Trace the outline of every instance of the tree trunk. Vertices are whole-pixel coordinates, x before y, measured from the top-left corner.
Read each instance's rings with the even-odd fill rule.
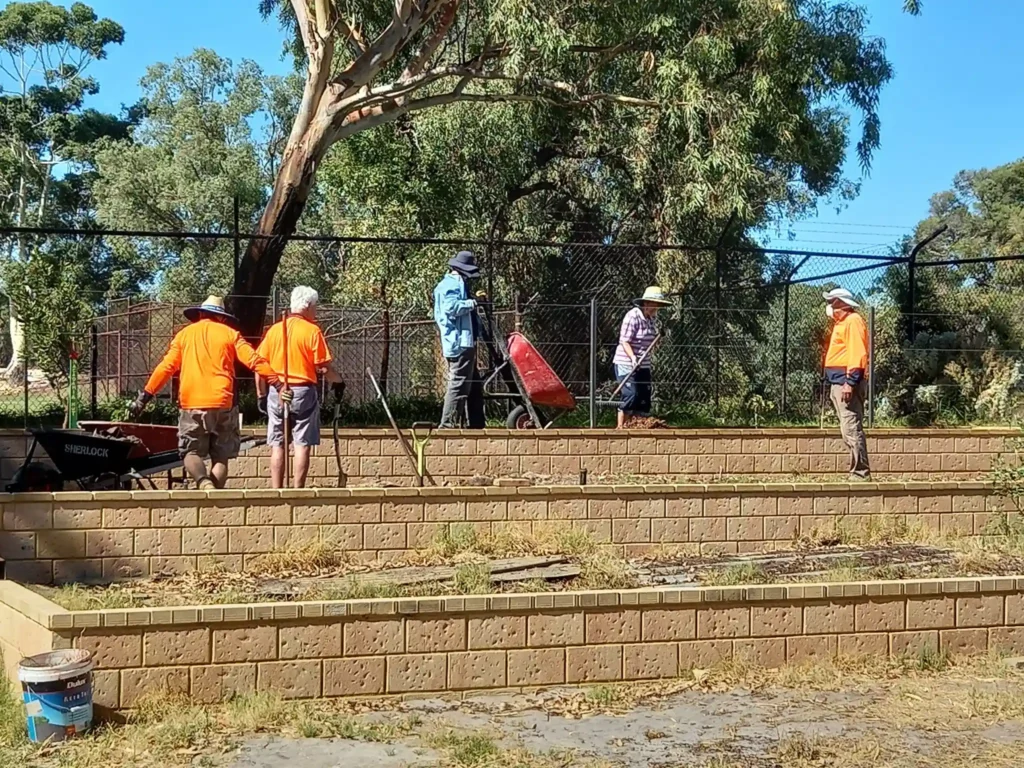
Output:
[[[333,142],[327,118],[317,116],[310,124],[305,133],[286,151],[269,200],[256,228],[256,237],[252,238],[240,263],[230,302],[231,310],[239,319],[241,333],[249,339],[258,339],[262,332],[265,319],[267,301],[275,275],[290,236],[294,234],[314,184],[316,172],[327,150]]]
[[[27,373],[24,363],[25,359],[25,343],[24,326],[17,314],[12,300],[9,304],[10,317],[9,322],[9,327],[12,349],[10,361],[3,370],[3,375],[11,385],[21,385]]]

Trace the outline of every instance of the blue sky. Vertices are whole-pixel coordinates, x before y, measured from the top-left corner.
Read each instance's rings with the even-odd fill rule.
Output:
[[[925,0],[923,16],[913,18],[902,13],[902,0],[863,0],[872,17],[871,32],[885,38],[896,75],[881,97],[882,144],[859,196],[840,213],[824,204],[816,217],[793,224],[796,240],[773,236],[772,245],[812,250],[880,252],[881,248],[909,231],[926,213],[929,196],[948,187],[957,171],[994,166],[1024,156],[1024,59],[1021,55],[1020,30],[1024,28],[1024,0]],[[95,107],[112,110],[139,98],[138,81],[149,64],[185,55],[197,47],[209,47],[234,60],[253,58],[268,72],[284,73],[291,65],[281,57],[283,35],[274,20],[263,22],[257,11],[257,0],[92,0],[96,12],[120,22],[126,29],[125,45],[116,48],[93,71],[102,86]],[[860,176],[855,159],[849,165],[849,176]]]

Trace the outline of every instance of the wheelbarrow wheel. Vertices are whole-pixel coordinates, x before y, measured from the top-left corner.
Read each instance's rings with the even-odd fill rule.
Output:
[[[506,425],[508,429],[519,430],[536,429],[540,427],[536,425],[524,405],[517,405],[510,413],[506,421]],[[542,419],[545,417],[537,410],[538,416]]]

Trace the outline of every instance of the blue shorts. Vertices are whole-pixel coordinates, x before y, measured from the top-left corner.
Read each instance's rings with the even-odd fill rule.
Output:
[[[291,386],[293,397],[290,409],[291,432],[290,437],[292,444],[302,446],[315,446],[320,444],[320,407],[318,389],[312,385]],[[273,386],[269,389],[267,406],[268,416],[267,443],[271,446],[283,446],[283,411],[277,390]]]
[[[621,400],[619,409],[628,415],[639,416],[646,416],[651,412],[652,390],[652,377],[651,368],[643,367],[638,370],[622,388],[619,395]],[[626,377],[631,369],[627,366],[616,365],[616,380],[621,383]]]

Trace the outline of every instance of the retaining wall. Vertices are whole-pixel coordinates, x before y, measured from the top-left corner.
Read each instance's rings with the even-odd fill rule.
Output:
[[[38,605],[39,598],[19,601],[26,589],[0,582],[0,600],[51,634],[57,646],[87,648],[95,653],[94,698],[99,707],[132,708],[144,694],[164,689],[187,694],[202,702],[217,702],[239,693],[267,690],[295,699],[347,696],[405,695],[669,678],[733,658],[768,667],[839,656],[915,655],[927,649],[961,653],[1001,652],[1024,655],[1024,577],[720,588],[703,588],[300,603],[69,612]],[[10,639],[12,625],[0,623],[0,636]]]
[[[531,432],[499,430],[437,432],[428,449],[428,469],[439,483],[460,484],[475,476],[508,477],[535,475],[575,480],[584,468],[592,479],[611,474],[656,479],[717,475],[752,476],[784,473],[844,476],[848,470],[847,455],[836,430],[802,429],[750,429],[746,428],[642,431],[590,430],[550,430]],[[926,479],[937,474],[966,477],[988,471],[1010,438],[1021,436],[1019,430],[982,428],[976,429],[870,429],[868,443],[874,472],[894,473]],[[413,485],[414,474],[393,433],[386,430],[340,430],[341,466],[349,485]],[[248,453],[232,463],[232,487],[256,488],[269,486],[269,449],[263,447]],[[0,482],[7,482],[23,460],[30,441],[23,432],[10,430],[0,433]],[[322,443],[311,458],[310,485],[337,485],[337,465],[330,430],[325,428]]]
[[[1015,510],[1012,501],[995,495],[987,482],[967,481],[894,483],[658,485],[535,487],[346,489],[94,492],[35,493],[1,496],[0,557],[5,558],[8,578],[37,583],[101,580],[226,566],[238,570],[257,555],[327,539],[359,559],[394,558],[429,546],[449,525],[471,525],[483,534],[504,525],[539,535],[569,526],[587,530],[596,541],[631,556],[665,546],[685,546],[704,553],[757,551],[787,546],[800,537],[833,531],[839,526],[858,528],[902,522],[944,533],[981,534],[994,513]]]

